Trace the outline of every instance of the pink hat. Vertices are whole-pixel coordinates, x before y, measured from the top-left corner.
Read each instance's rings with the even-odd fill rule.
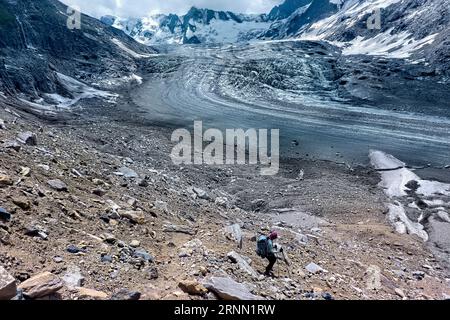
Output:
[[[278,233],[276,231],[272,231],[269,236],[269,239],[272,240],[277,239],[278,237]]]

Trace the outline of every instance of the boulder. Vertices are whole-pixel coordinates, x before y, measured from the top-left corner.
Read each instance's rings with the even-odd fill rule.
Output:
[[[107,243],[112,244],[116,243],[117,239],[113,234],[109,233],[104,233],[99,237],[102,237],[100,238],[104,240],[103,241]]]
[[[101,262],[106,263],[112,263],[113,261],[113,257],[111,255],[103,254],[101,256]]]
[[[239,283],[228,277],[218,277],[214,276],[204,280],[203,285],[209,290],[215,293],[219,297],[224,300],[262,300],[262,298],[251,293],[247,286],[241,283]]]
[[[137,240],[133,240],[130,242],[130,246],[133,248],[138,248],[140,246],[140,242]]]
[[[155,258],[146,251],[142,249],[138,249],[133,252],[133,257],[137,258],[142,259],[147,262],[153,262]]]
[[[67,191],[68,189],[67,185],[65,183],[58,179],[53,179],[55,180],[50,180],[47,182],[49,186],[53,189],[57,191],[64,192],[62,191]]]
[[[207,192],[199,188],[194,187],[193,190],[193,191],[198,198],[201,199],[208,200],[210,198]]]
[[[24,231],[24,234],[31,237],[38,237],[44,240],[47,240],[48,238],[47,230],[46,230],[42,227],[38,225],[31,225],[27,227],[26,227]]]
[[[139,177],[137,173],[133,170],[127,167],[122,167],[116,172],[115,173],[116,175],[125,177],[126,178],[137,178]]]
[[[25,281],[19,285],[19,289],[23,291],[24,296],[33,299],[45,297],[53,294],[60,290],[63,286],[63,283],[59,277],[49,272],[44,272],[33,277]]]
[[[327,271],[318,265],[312,262],[305,267],[305,268],[309,273],[313,273],[314,274],[323,272],[326,273]]]
[[[382,284],[381,282],[382,276],[380,267],[376,265],[370,265],[365,272],[366,280],[366,289],[372,291],[376,290],[380,290],[382,288]]]
[[[239,268],[247,273],[253,277],[258,278],[259,276],[258,274],[243,257],[234,251],[230,251],[227,255],[228,258],[234,263],[238,264]]]
[[[97,188],[95,189],[91,192],[95,195],[100,196],[98,197],[103,197],[106,193],[106,191],[105,190],[100,188]]]
[[[301,245],[305,245],[308,244],[309,240],[307,235],[301,234],[296,234],[296,237],[295,238],[297,242]]]
[[[217,197],[215,200],[215,204],[219,206],[224,208],[228,208],[229,206],[228,199],[225,197]]]
[[[267,201],[263,199],[256,199],[251,202],[251,210],[254,211],[259,211],[263,209],[263,208],[267,206]]]
[[[64,259],[63,258],[59,256],[55,256],[53,259],[54,262],[59,264],[60,263],[64,262]]]
[[[21,167],[20,175],[21,175],[25,177],[29,176],[31,171],[32,170],[28,167]]]
[[[6,130],[6,126],[4,120],[0,119],[0,129],[2,130]]]
[[[99,291],[92,289],[85,288],[79,287],[81,288],[76,288],[79,298],[86,300],[104,300],[108,298],[108,296],[105,292]]]
[[[243,237],[241,228],[239,224],[232,224],[234,225],[226,226],[223,230],[224,232],[226,237],[237,242],[240,249],[241,247],[242,249],[243,241]]]
[[[202,296],[206,294],[207,294],[208,290],[201,284],[199,283],[195,280],[183,280],[185,281],[180,281],[178,286],[182,291],[191,295],[198,295]]]
[[[6,175],[0,174],[0,188],[9,186],[13,185],[13,181],[10,177]]]
[[[406,297],[406,296],[403,290],[399,288],[397,288],[396,287],[395,292],[400,298],[405,299]]]
[[[24,197],[14,197],[12,200],[13,203],[20,208],[25,211],[29,210],[31,207],[31,203]]]
[[[0,301],[3,300],[10,300],[16,296],[17,291],[17,287],[15,278],[10,275],[4,268],[0,266]]]
[[[8,140],[3,143],[3,148],[8,149],[12,149],[18,152],[21,150],[21,146],[17,141],[13,140]]]
[[[150,267],[146,269],[147,277],[150,280],[154,280],[159,278],[159,274],[158,270],[156,266],[150,266]]]
[[[70,289],[78,287],[82,287],[84,285],[85,279],[81,272],[80,268],[73,266],[69,267],[67,272],[66,272],[62,278],[63,281],[66,286]]]
[[[144,188],[148,187],[149,185],[148,179],[144,178],[143,179],[139,179],[137,182],[137,185]]]
[[[22,143],[28,145],[32,146],[36,146],[38,144],[37,140],[37,136],[33,133],[29,131],[25,132],[23,132],[18,134],[17,140]]]
[[[5,209],[0,207],[0,221],[10,221],[11,219],[11,214]]]
[[[413,274],[414,278],[418,279],[416,280],[420,280],[424,279],[426,274],[424,273],[426,272],[420,271],[415,271],[411,274]]]
[[[188,226],[180,225],[169,224],[165,224],[163,227],[163,232],[174,233],[181,233],[190,235],[194,235],[197,233]]]
[[[72,254],[84,253],[86,251],[80,248],[75,245],[72,244],[67,247],[67,252],[71,253]]]
[[[142,300],[161,300],[162,298],[162,291],[156,287],[150,284],[145,287],[142,297]]]
[[[133,223],[140,224],[144,224],[145,222],[145,216],[142,212],[132,211],[121,211],[120,214],[122,217],[126,218],[132,222]]]
[[[135,301],[140,300],[141,296],[141,293],[136,291],[131,291],[127,289],[122,289],[115,293],[114,293],[110,299],[110,300],[127,301]]]

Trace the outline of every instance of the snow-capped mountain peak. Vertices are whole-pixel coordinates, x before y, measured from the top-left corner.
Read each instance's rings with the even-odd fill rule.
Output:
[[[344,54],[360,54],[379,55],[397,58],[409,58],[414,55],[422,54],[422,58],[416,56],[415,61],[420,60],[426,55],[426,60],[435,61],[445,66],[449,65],[450,13],[450,0],[285,0],[285,2],[275,7],[267,14],[252,15],[235,13],[228,11],[217,11],[192,7],[185,15],[163,14],[136,19],[131,18],[103,17],[101,21],[124,31],[139,42],[149,45],[165,43],[174,44],[196,44],[205,43],[219,44],[266,40],[291,39],[326,41],[340,47]]]
[[[325,18],[310,25],[300,33],[300,39],[311,40],[326,40],[342,48],[344,54],[357,54],[380,55],[395,58],[408,58],[424,50],[434,43],[433,47],[439,47],[449,42],[442,40],[450,38],[449,28],[450,24],[450,0],[346,0],[339,11]],[[430,59],[436,58],[443,59],[444,48],[440,48],[438,53],[439,57],[434,56]]]
[[[165,43],[174,44],[221,43],[231,43],[250,40],[260,33],[267,29],[271,25],[267,20],[266,15],[254,15],[238,14],[228,11],[217,11],[192,7],[185,15],[179,16],[174,14],[164,15],[165,14],[154,15],[142,18],[124,18],[107,16],[101,18],[102,22],[124,31],[139,42],[149,45]]]

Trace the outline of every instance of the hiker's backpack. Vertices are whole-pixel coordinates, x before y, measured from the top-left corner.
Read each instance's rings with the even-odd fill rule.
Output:
[[[257,241],[257,247],[256,251],[257,255],[263,258],[266,258],[268,255],[268,240],[266,236],[260,236]]]

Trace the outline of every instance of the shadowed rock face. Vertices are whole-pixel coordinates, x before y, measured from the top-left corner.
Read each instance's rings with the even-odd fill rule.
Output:
[[[286,0],[286,1],[279,5],[273,8],[270,12],[268,16],[269,20],[273,21],[287,18],[291,15],[299,8],[307,5],[311,3],[311,0]]]
[[[144,53],[154,52],[152,49],[139,45],[121,31],[107,26],[97,20],[84,15],[81,16],[81,29],[72,30],[67,27],[68,15],[66,6],[55,0],[11,0],[0,2],[0,91],[12,94],[20,92],[37,98],[40,93],[58,93],[62,95],[69,95],[57,81],[56,71],[78,79],[84,82],[91,83],[105,77],[112,77],[122,75],[135,65],[134,59],[111,40],[116,39],[135,52]]]

